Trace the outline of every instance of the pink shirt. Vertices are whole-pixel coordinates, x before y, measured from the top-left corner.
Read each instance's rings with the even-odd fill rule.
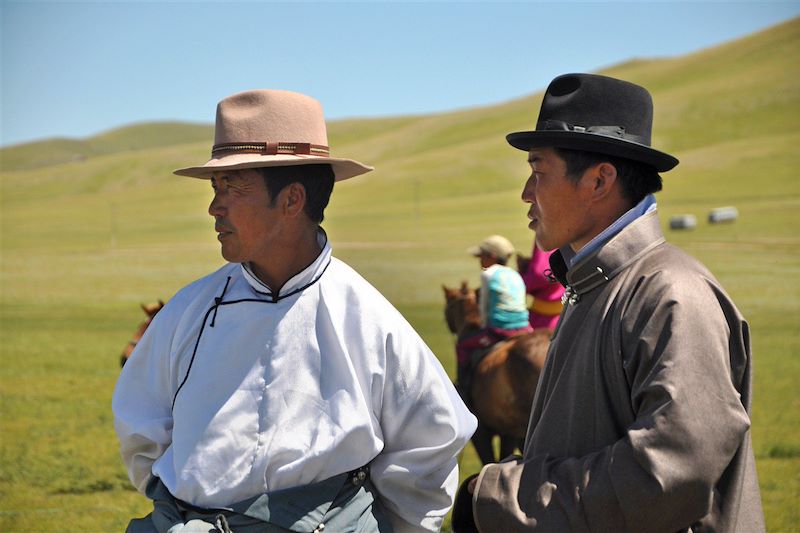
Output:
[[[534,328],[545,327],[553,328],[557,323],[561,309],[561,297],[564,292],[564,287],[556,281],[551,282],[545,274],[550,268],[549,259],[552,252],[541,251],[534,243],[531,259],[527,271],[521,274],[526,286],[527,293],[533,296],[534,302],[530,312],[530,323]]]

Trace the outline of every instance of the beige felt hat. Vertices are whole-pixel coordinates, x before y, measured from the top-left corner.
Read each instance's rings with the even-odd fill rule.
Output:
[[[265,167],[316,164],[331,164],[336,182],[368,172],[374,169],[353,160],[331,157],[327,139],[327,132],[321,105],[316,99],[300,93],[280,90],[253,90],[235,94],[224,99],[217,105],[215,137],[210,160],[201,166],[182,168],[174,171],[176,175],[207,179],[216,171]]]
[[[479,256],[483,253],[491,254],[500,259],[507,259],[516,252],[512,243],[504,237],[499,235],[492,235],[483,240],[476,246],[471,247],[467,249],[467,252],[475,256]]]

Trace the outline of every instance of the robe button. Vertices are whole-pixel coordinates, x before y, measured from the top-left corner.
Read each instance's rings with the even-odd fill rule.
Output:
[[[363,484],[367,476],[366,472],[362,471],[364,470],[359,470],[351,479],[352,485],[357,486]]]

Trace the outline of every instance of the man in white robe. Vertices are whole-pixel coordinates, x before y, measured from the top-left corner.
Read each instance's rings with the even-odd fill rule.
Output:
[[[372,170],[355,161],[330,157],[321,105],[314,99],[294,92],[260,90],[236,94],[219,102],[213,157],[203,166],[180,169],[176,174],[211,180],[215,196],[209,208],[227,265],[179,291],[157,316],[123,369],[112,402],[122,455],[133,484],[156,503],[152,515],[130,522],[129,531],[322,531],[438,531],[451,506],[458,481],[457,457],[476,427],[476,421],[463,404],[436,357],[392,305],[352,269],[332,256],[330,243],[320,225],[334,182]]]

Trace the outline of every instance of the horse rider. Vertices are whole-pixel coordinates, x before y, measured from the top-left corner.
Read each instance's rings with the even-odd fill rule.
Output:
[[[541,250],[534,242],[531,256],[526,268],[520,272],[526,288],[526,292],[534,298],[529,311],[529,318],[530,324],[534,329],[541,328],[555,328],[563,308],[562,297],[564,293],[564,287],[551,275],[549,261],[552,251]]]
[[[394,307],[354,270],[332,256],[332,245],[320,226],[334,183],[373,170],[359,162],[330,155],[321,104],[309,96],[287,91],[253,90],[226,97],[217,106],[215,142],[210,159],[203,165],[178,169],[175,174],[208,180],[214,191],[209,209],[227,265],[180,290],[156,316],[121,373],[113,398],[114,418],[124,461],[133,485],[155,503],[149,516],[131,521],[127,531],[237,531],[438,531],[451,506],[458,481],[457,457],[476,428],[476,420],[462,402],[436,357]]]
[[[474,351],[480,350],[485,354],[491,346],[503,340],[532,331],[526,306],[526,289],[522,278],[518,272],[507,266],[508,261],[515,252],[513,244],[506,238],[500,235],[492,235],[466,251],[479,259],[482,270],[479,297],[479,308],[482,328],[465,337],[459,339],[456,345],[457,359],[457,384],[463,399],[470,399],[469,390],[472,371],[476,363],[472,360]]]
[[[486,531],[743,532],[762,532],[765,528],[750,432],[751,359],[749,326],[714,276],[694,258],[664,240],[653,194],[662,188],[661,173],[676,167],[678,159],[651,147],[653,104],[649,92],[639,85],[601,75],[569,74],[554,78],[545,92],[535,130],[508,134],[508,143],[526,152],[532,170],[521,196],[530,205],[528,217],[540,248],[557,251],[550,258],[552,272],[565,288],[566,306],[553,337],[535,396],[523,454],[485,467],[461,486],[453,519],[454,531]]]

